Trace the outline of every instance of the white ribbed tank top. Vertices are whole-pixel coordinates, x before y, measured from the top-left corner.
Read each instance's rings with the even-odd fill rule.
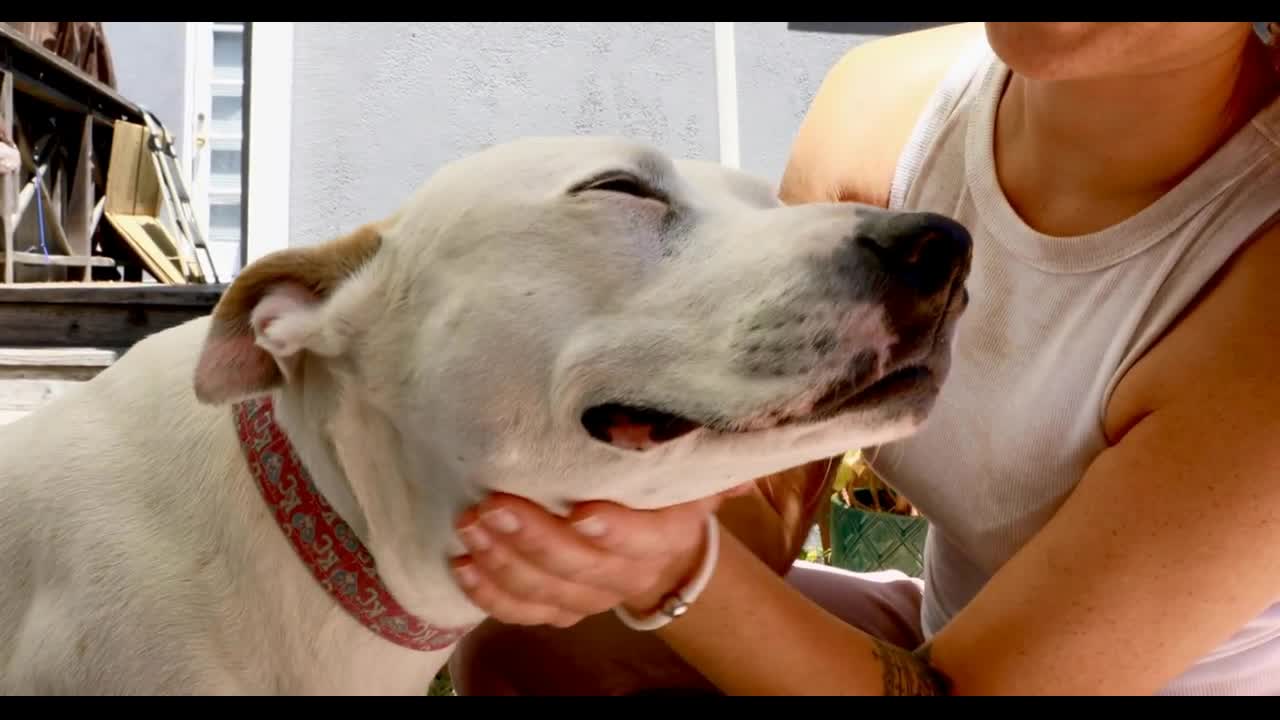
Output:
[[[926,636],[931,636],[967,603],[990,577],[1048,520],[1106,444],[1102,429],[1106,404],[1120,376],[1140,357],[1233,254],[1280,210],[1280,101],[1264,110],[1182,183],[1135,216],[1102,231],[1068,239],[1036,233],[1019,218],[998,185],[993,156],[994,117],[1009,71],[983,40],[954,68],[931,99],[899,161],[891,190],[890,207],[946,213],[966,224],[975,238],[970,307],[959,325],[952,372],[927,425],[919,434],[874,452],[873,469],[908,498],[929,521],[922,620]],[[1280,694],[1280,600],[1162,691],[1168,694]]]

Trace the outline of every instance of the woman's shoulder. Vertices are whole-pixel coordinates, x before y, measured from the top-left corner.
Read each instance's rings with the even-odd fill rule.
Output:
[[[982,23],[962,23],[892,36],[868,42],[849,51],[828,71],[799,129],[781,182],[780,195],[785,202],[854,201],[886,206],[897,162],[926,106],[957,61],[985,35]]]

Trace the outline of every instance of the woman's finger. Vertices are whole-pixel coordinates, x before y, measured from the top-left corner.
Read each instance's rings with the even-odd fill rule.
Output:
[[[519,625],[551,625],[565,629],[579,622],[586,614],[575,614],[564,609],[538,603],[534,603],[512,596],[501,588],[475,566],[474,559],[463,558],[453,562],[455,579],[471,601],[493,618],[503,623]]]
[[[598,578],[602,568],[610,566],[608,552],[590,543],[589,539],[574,531],[564,521],[525,499],[504,495],[496,495],[487,499],[472,511],[464,514],[459,520],[459,532],[465,543],[468,536],[484,535],[491,543],[499,543],[518,552],[523,559],[547,573],[569,581],[583,581],[587,578]]]
[[[588,585],[573,582],[553,575],[531,563],[499,538],[488,538],[480,530],[473,530],[462,535],[470,553],[470,562],[473,569],[512,601],[538,606],[554,607],[582,617],[602,612],[618,604],[622,598],[620,594]]]
[[[706,523],[718,506],[722,498],[715,497],[658,510],[634,510],[611,503],[599,502],[587,503],[575,509],[569,519],[574,527],[601,548],[635,559],[644,559],[685,551],[701,542]]]

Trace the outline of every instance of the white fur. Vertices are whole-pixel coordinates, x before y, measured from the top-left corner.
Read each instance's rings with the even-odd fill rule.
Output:
[[[765,183],[706,163],[673,164],[649,148],[614,139],[528,140],[492,148],[442,169],[404,204],[370,262],[323,299],[278,289],[257,304],[251,318],[256,341],[285,370],[286,382],[273,391],[280,420],[324,494],[369,547],[398,602],[432,622],[455,625],[483,619],[449,578],[446,560],[461,549],[451,527],[456,513],[491,489],[519,493],[560,511],[576,500],[607,499],[647,508],[691,500],[812,460],[902,437],[918,428],[927,408],[868,408],[819,423],[728,434],[701,430],[641,453],[597,443],[577,422],[585,403],[608,391],[694,413],[711,412],[760,428],[771,410],[806,411],[849,356],[865,349],[884,362],[897,341],[875,300],[806,299],[822,273],[820,259],[848,237],[866,209],[829,204],[781,209]],[[202,318],[145,339],[93,380],[3,429],[0,444],[0,693],[231,693],[423,693],[449,652],[414,653],[373,635],[331,600],[294,555],[249,476],[227,407],[198,403],[191,386],[210,321]],[[796,340],[836,332],[837,354],[808,358],[789,350],[777,360],[799,369],[774,378],[746,377],[738,370],[744,328],[780,306],[812,311],[785,330]],[[582,178],[613,166],[640,167],[681,209],[682,223],[664,223],[661,203],[607,192],[571,198],[564,191]]]

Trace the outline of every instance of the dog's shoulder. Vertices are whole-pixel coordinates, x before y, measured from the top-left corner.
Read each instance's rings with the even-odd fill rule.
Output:
[[[181,446],[199,435],[217,409],[197,404],[192,387],[192,373],[209,321],[204,316],[148,336],[127,350],[109,367],[6,426],[0,437],[0,456],[6,459],[0,471],[0,486],[10,485],[20,476],[71,480],[79,472],[91,487],[135,471],[156,453],[157,448]]]

